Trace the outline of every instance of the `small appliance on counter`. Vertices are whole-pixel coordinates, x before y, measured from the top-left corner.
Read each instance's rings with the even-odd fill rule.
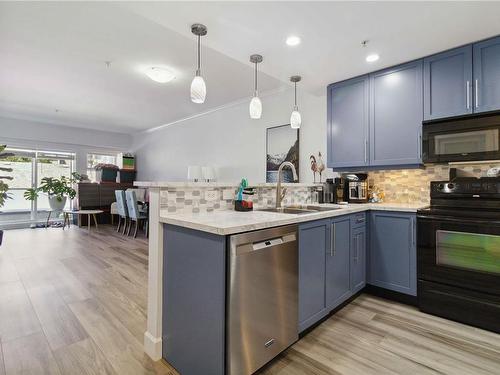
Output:
[[[342,178],[344,181],[344,199],[350,203],[368,203],[368,187],[367,174],[357,173],[359,174],[343,174]]]
[[[327,203],[338,204],[344,200],[344,182],[342,178],[336,178],[334,179],[330,178],[326,180],[326,181],[323,187],[323,203]]]
[[[318,203],[320,204],[325,203],[324,194],[324,186],[317,186],[313,188],[311,193],[311,203]]]

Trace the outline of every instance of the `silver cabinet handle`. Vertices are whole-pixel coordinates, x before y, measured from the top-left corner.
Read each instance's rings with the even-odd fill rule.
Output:
[[[418,132],[417,144],[418,156],[419,159],[423,158],[422,157],[422,135],[420,129]]]
[[[414,237],[414,220],[415,219],[411,218],[410,222],[409,226],[410,224],[411,244],[412,246],[415,242]]]
[[[365,138],[364,145],[364,161],[366,165],[367,162],[367,142],[368,142]]]
[[[335,254],[335,243],[336,231],[336,227],[335,223],[332,223],[331,226],[331,236],[330,240],[331,240],[330,252],[330,256],[333,257]]]
[[[354,238],[354,245],[355,251],[354,262],[356,262],[357,264],[358,256],[358,239],[356,235]]]
[[[470,81],[467,81],[466,84],[466,108],[469,109],[470,109]]]
[[[479,96],[478,83],[478,79],[476,79],[475,82],[475,107],[478,108],[479,108]]]

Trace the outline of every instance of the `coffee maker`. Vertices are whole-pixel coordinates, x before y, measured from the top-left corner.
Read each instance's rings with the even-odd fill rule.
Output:
[[[343,174],[342,177],[344,180],[344,192],[345,200],[351,203],[368,203],[368,187],[367,174],[357,173],[359,174]]]
[[[336,179],[329,178],[324,185],[323,190],[323,197],[324,203],[332,203],[336,204],[340,202],[344,201],[344,181],[340,178],[334,178]]]

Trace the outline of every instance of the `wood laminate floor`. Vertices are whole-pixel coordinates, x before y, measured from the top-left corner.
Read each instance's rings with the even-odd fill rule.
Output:
[[[93,227],[89,236],[86,230],[73,227],[67,231],[60,228],[13,230],[4,232],[4,242],[0,249],[0,375],[37,374],[63,375],[94,374],[125,375],[152,374],[177,374],[172,368],[161,362],[153,362],[143,352],[143,336],[146,326],[147,296],[147,240],[140,238],[135,239],[118,234],[109,226],[100,226],[97,233]]]
[[[177,375],[174,370],[162,362],[152,362],[142,351],[143,334],[146,326],[147,278],[147,241],[143,238],[124,237],[105,226],[90,234],[75,227],[64,231],[59,228],[7,231],[4,235],[4,243],[0,250],[0,375],[26,374],[114,374],[118,375],[157,374]],[[259,375],[386,374],[500,374],[500,335],[492,333],[422,313],[414,308],[366,295],[362,295],[312,331],[261,371]]]

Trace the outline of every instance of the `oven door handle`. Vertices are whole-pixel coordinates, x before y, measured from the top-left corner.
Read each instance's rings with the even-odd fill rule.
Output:
[[[483,219],[473,218],[461,217],[455,218],[436,215],[417,215],[417,219],[424,220],[429,220],[445,222],[459,223],[476,224],[500,225],[500,220]]]

